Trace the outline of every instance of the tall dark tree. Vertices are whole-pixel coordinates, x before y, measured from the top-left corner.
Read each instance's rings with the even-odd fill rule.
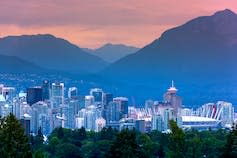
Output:
[[[34,149],[37,148],[41,148],[43,144],[44,140],[44,137],[43,136],[41,126],[38,130],[37,134],[33,139],[32,146]]]
[[[124,130],[123,130],[119,133],[118,134],[116,138],[111,147],[110,153],[110,157],[119,158],[136,158],[140,156],[139,151],[139,146],[136,141],[136,134],[135,130],[130,130],[126,129]]]
[[[170,124],[171,133],[169,137],[168,150],[167,156],[171,158],[184,158],[185,156],[185,152],[184,154],[185,148],[185,135],[182,129],[180,129],[177,125],[175,121],[171,120],[169,126]]]
[[[1,141],[0,153],[1,157],[7,157],[24,158],[28,158],[32,157],[31,149],[28,140],[27,136],[24,134],[24,130],[20,123],[15,117],[13,114],[9,114],[7,117],[1,120],[0,133],[0,143]]]
[[[237,125],[234,125],[232,128],[232,129],[229,134],[227,140],[224,150],[224,152],[222,156],[224,158],[228,157],[229,158],[236,158],[237,156]]]

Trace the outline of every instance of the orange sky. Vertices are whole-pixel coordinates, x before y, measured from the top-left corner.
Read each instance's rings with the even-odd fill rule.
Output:
[[[49,33],[59,37],[64,38],[81,47],[96,48],[106,43],[121,43],[141,47],[149,43],[160,36],[162,32],[169,28],[182,24],[187,21],[198,16],[206,15],[210,15],[219,10],[223,10],[227,8],[237,13],[237,0],[26,0],[22,1],[18,0],[0,0],[0,37],[11,35],[32,34],[42,34]]]

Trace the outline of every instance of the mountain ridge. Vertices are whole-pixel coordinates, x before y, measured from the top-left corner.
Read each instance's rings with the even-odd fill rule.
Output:
[[[8,36],[0,39],[0,54],[14,56],[18,57],[22,59],[36,64],[47,69],[53,69],[62,71],[66,71],[71,73],[80,74],[95,73],[103,69],[107,64],[106,62],[99,58],[93,55],[87,53],[77,46],[73,44],[68,41],[61,38],[56,38],[55,36],[48,34],[39,34],[35,35],[30,35],[12,36]]]
[[[133,86],[129,89],[136,89],[137,96],[142,97],[146,95],[145,92],[150,93],[151,96],[162,95],[161,88],[164,84],[172,80],[174,80],[181,85],[178,89],[182,89],[181,94],[186,98],[185,102],[194,104],[196,100],[201,100],[226,99],[237,97],[237,92],[232,89],[234,85],[233,83],[237,78],[237,76],[233,73],[237,64],[235,60],[237,57],[237,15],[228,9],[223,11],[220,11],[210,16],[204,16],[196,18],[174,28],[168,30],[150,44],[139,50],[137,53],[129,55],[112,64],[101,73],[105,78],[109,78],[114,81],[122,82],[123,84]],[[199,94],[195,96],[190,96],[192,93]],[[143,87],[143,90],[139,91],[138,87]],[[124,88],[132,93],[126,86]],[[205,85],[208,89],[208,90],[203,87]],[[225,76],[225,78],[219,77],[221,76]],[[198,96],[201,94],[205,96]]]
[[[21,59],[17,57],[12,56],[0,55],[0,69],[1,73],[41,73],[46,71],[46,70],[38,66],[33,63],[31,63],[27,61]]]
[[[139,48],[131,46],[130,46],[123,44],[116,44],[108,43],[96,49],[92,49],[84,48],[84,50],[90,53],[99,57],[107,62],[112,63],[130,54],[136,53],[139,49]]]

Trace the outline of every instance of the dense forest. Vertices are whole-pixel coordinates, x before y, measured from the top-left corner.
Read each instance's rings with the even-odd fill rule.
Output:
[[[26,136],[20,122],[11,114],[7,117],[0,120],[0,153],[1,157],[13,157],[26,158],[30,157],[41,158],[54,158],[58,157],[63,158],[69,157],[72,158],[76,157],[95,158],[111,157],[116,158],[159,158],[208,158],[226,158],[237,157],[237,129],[235,125],[231,131],[223,130],[225,129],[216,130],[198,131],[194,130],[184,131],[178,127],[174,121],[170,121],[170,125],[171,133],[162,133],[157,131],[153,131],[149,133],[141,133],[135,130],[131,130],[125,129],[121,131],[118,131],[111,128],[105,128],[100,132],[88,132],[83,128],[74,130],[59,128],[55,129],[49,137],[47,141],[44,141],[40,128],[36,136]]]

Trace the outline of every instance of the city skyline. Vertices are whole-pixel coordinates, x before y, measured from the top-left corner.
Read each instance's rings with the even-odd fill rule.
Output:
[[[25,92],[22,91],[18,92],[16,87],[10,87],[0,84],[0,113],[2,117],[6,117],[11,113],[17,118],[23,122],[28,124],[25,128],[27,134],[36,134],[39,128],[41,129],[43,134],[47,136],[56,128],[61,127],[71,129],[79,129],[83,127],[88,131],[94,131],[99,132],[105,127],[111,127],[115,129],[121,130],[126,128],[130,129],[134,128],[143,133],[148,133],[153,130],[157,130],[161,132],[169,132],[169,121],[172,120],[176,121],[178,126],[183,129],[189,129],[206,130],[210,128],[214,129],[218,129],[221,127],[230,129],[232,124],[236,118],[234,111],[234,106],[232,103],[224,101],[218,101],[215,103],[206,103],[195,108],[187,108],[182,103],[182,99],[179,95],[173,81],[170,86],[164,94],[162,100],[154,100],[148,99],[144,102],[142,107],[139,107],[130,100],[124,95],[118,96],[98,88],[91,88],[88,95],[81,95],[76,87],[65,87],[63,82],[52,82],[44,80],[41,86],[28,87]]]
[[[35,34],[44,34],[49,33],[59,37],[64,38],[81,47],[97,48],[106,43],[119,43],[136,46],[140,48],[144,46],[160,36],[162,32],[170,28],[180,25],[193,18],[199,16],[210,15],[219,10],[230,9],[235,12],[237,11],[234,0],[226,1],[216,1],[212,0],[206,1],[188,1],[184,0],[180,1],[178,6],[176,5],[176,1],[169,2],[165,1],[155,1],[151,0],[147,2],[143,0],[123,2],[124,1],[117,1],[103,0],[96,3],[89,1],[66,1],[62,0],[55,3],[55,1],[26,1],[19,3],[14,0],[11,1],[1,1],[0,4],[0,28],[5,31],[0,33],[0,37],[4,37],[10,35]]]

